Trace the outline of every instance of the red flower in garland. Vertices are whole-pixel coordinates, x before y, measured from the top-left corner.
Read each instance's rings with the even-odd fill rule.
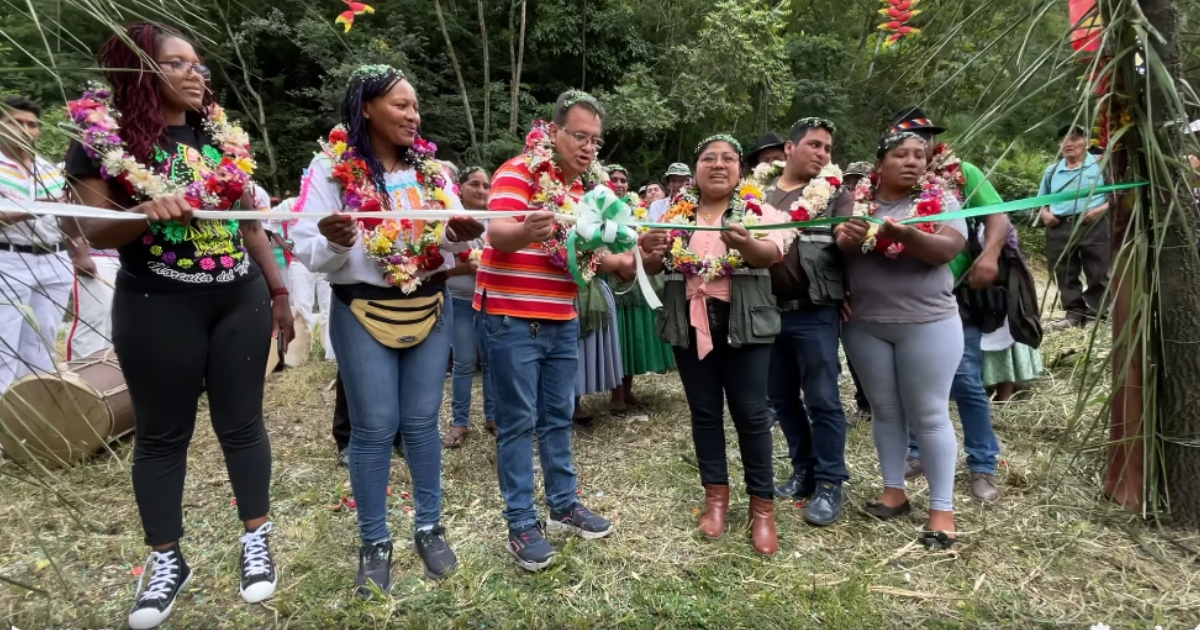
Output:
[[[382,210],[382,206],[378,199],[372,198],[367,198],[363,203],[361,209],[363,211],[373,212]]]
[[[330,143],[347,142],[348,138],[348,135],[345,129],[338,127],[331,131],[329,139]]]
[[[430,244],[420,256],[419,267],[426,271],[432,271],[438,269],[445,263],[445,259],[438,246]]]

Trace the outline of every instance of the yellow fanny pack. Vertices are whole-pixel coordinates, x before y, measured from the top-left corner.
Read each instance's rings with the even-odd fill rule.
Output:
[[[440,292],[427,297],[381,300],[355,299],[350,302],[351,311],[362,325],[379,343],[390,348],[403,349],[416,346],[426,339],[435,326],[440,322],[444,303],[444,293]]]

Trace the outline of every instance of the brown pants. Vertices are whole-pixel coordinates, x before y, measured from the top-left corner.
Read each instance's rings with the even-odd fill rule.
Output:
[[[1101,301],[1109,283],[1112,253],[1108,215],[1104,216],[1093,224],[1082,223],[1081,214],[1062,218],[1058,225],[1047,229],[1046,258],[1059,289],[1061,303],[1069,319],[1080,322],[1095,318],[1103,312]],[[1086,289],[1081,281],[1081,273],[1086,279]]]

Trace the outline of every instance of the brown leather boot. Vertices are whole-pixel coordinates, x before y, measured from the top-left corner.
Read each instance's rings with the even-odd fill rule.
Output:
[[[719,539],[723,534],[725,526],[725,520],[729,505],[729,485],[705,485],[705,507],[700,516],[700,528],[706,537],[713,539]]]
[[[753,548],[759,553],[765,555],[774,555],[778,548],[778,540],[775,519],[775,502],[771,499],[767,499],[751,496],[750,501],[751,535]]]

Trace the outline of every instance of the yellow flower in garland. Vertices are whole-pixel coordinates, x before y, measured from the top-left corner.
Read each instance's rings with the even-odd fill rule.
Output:
[[[252,175],[256,168],[256,164],[253,159],[245,157],[234,159],[234,162],[238,168],[248,175]]]
[[[391,253],[399,231],[394,232],[395,236],[390,237],[388,235],[389,229],[380,226],[380,228],[371,232],[368,236],[365,243],[366,249],[369,254],[379,257],[385,256]]]

